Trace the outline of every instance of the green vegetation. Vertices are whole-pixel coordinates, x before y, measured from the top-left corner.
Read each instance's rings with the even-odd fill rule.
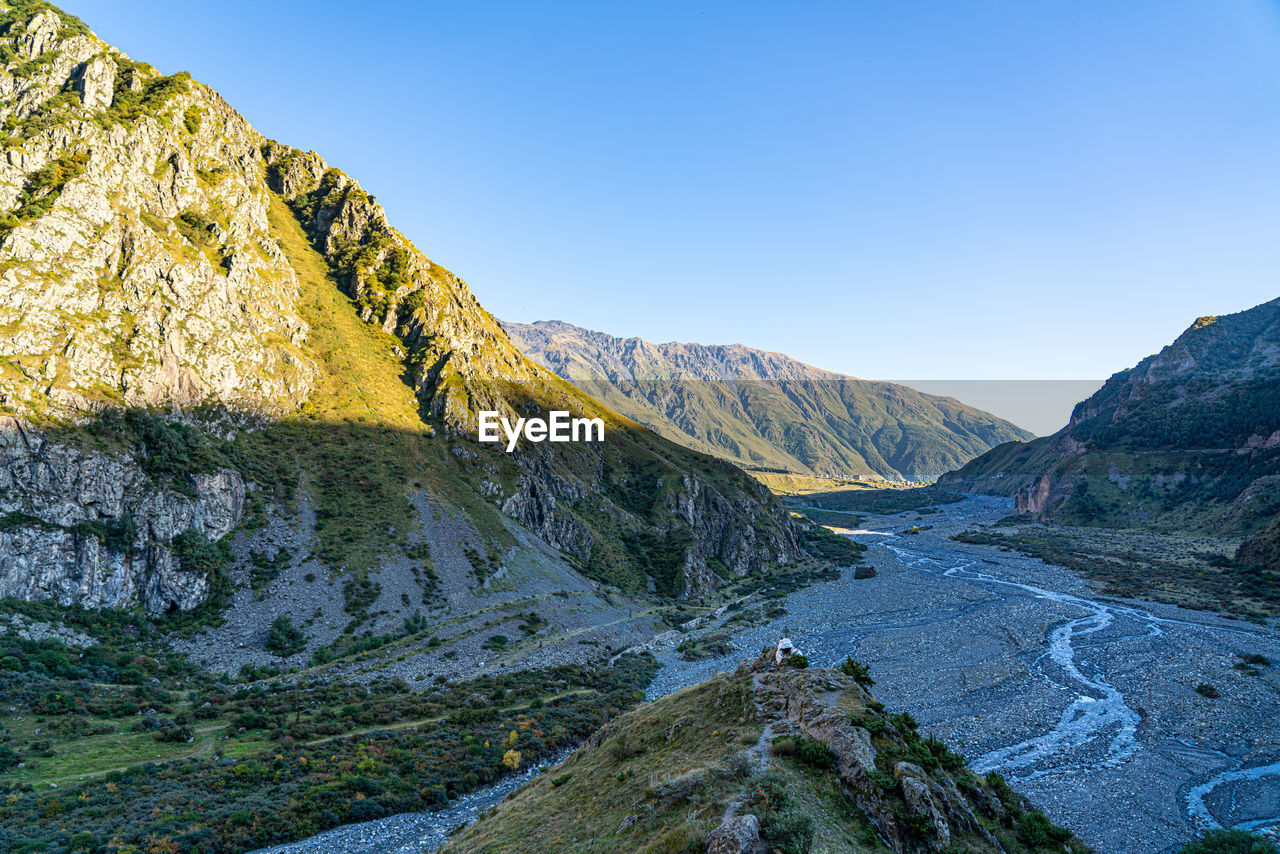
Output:
[[[863,522],[863,517],[855,514],[838,511],[830,511],[804,506],[802,516],[813,522],[828,528],[853,530],[861,526]],[[793,511],[793,516],[802,514]]]
[[[850,566],[862,562],[867,547],[847,537],[836,534],[821,525],[811,524],[802,529],[802,538],[807,551],[837,566]]]
[[[1280,449],[1266,441],[1280,426],[1280,368],[1272,357],[1280,339],[1280,301],[1274,300],[1236,314],[1197,321],[1169,349],[1111,377],[1099,391],[1076,407],[1071,424],[1056,436],[1001,446],[972,461],[941,483],[993,494],[1011,495],[1035,485],[1045,501],[1038,510],[1045,521],[1081,526],[1137,529],[1175,534],[1252,535],[1280,514]],[[1247,548],[1242,562],[1269,569],[1268,561],[1253,559]],[[1170,353],[1177,353],[1180,369],[1170,370]]]
[[[814,493],[807,495],[803,502],[823,510],[878,514],[895,514],[911,510],[924,511],[934,507],[960,501],[963,495],[942,491],[932,487],[912,489],[865,490],[844,490],[827,493]]]
[[[1209,831],[1196,840],[1184,846],[1179,850],[1179,854],[1277,854],[1280,850],[1275,844],[1263,838],[1244,831],[1219,829]]]
[[[17,198],[15,210],[0,215],[0,240],[22,223],[39,217],[49,212],[67,184],[82,174],[88,161],[88,152],[76,152],[59,158],[30,174]]]
[[[956,541],[1016,551],[1070,569],[1097,583],[1106,595],[1147,598],[1195,609],[1209,609],[1259,619],[1280,614],[1280,568],[1273,570],[1241,565],[1226,556],[1233,541],[1165,535],[1136,530],[1110,530],[1095,528],[1039,525],[1023,519],[1017,527],[974,528],[954,536]]]
[[[847,656],[845,661],[839,666],[839,670],[846,675],[854,679],[855,683],[864,688],[869,688],[875,684],[874,680],[870,674],[869,666],[864,663],[855,660]]]
[[[302,631],[294,626],[290,617],[282,615],[275,619],[269,629],[266,645],[267,650],[272,652],[281,657],[287,657],[303,650],[306,645],[306,638]]]
[[[503,756],[515,750],[527,764],[577,742],[636,701],[657,668],[651,658],[625,658],[612,668],[567,667],[475,679],[416,691],[400,680],[363,685],[314,681],[228,684],[187,665],[179,655],[160,654],[157,635],[146,620],[114,614],[68,611],[71,624],[100,641],[79,651],[52,640],[33,642],[0,633],[4,741],[0,754],[0,850],[74,851],[73,839],[92,840],[91,851],[113,839],[120,850],[235,852],[314,834],[335,825],[407,811],[431,810],[511,771]],[[59,615],[61,608],[6,601],[4,606],[35,619]]]
[[[866,809],[891,814],[908,850],[925,850],[929,827],[905,803],[894,768],[900,762],[916,763],[936,779],[948,779],[960,797],[971,799],[982,832],[965,832],[952,825],[952,850],[985,854],[999,850],[1014,854],[1085,850],[1069,832],[1055,826],[1013,792],[1001,778],[979,779],[939,739],[920,735],[909,714],[888,715],[857,688],[841,692],[836,706],[872,732],[878,766],[870,771],[872,790],[859,798],[840,775],[838,758],[826,743],[796,732],[780,732],[767,743],[773,759],[763,772],[746,751],[759,742],[764,727],[753,691],[753,673],[744,669],[709,680],[633,710],[606,725],[595,739],[553,772],[536,779],[456,834],[441,853],[517,851],[588,852],[601,849],[643,852],[703,852],[708,834],[721,823],[727,804],[736,803],[735,813],[756,815],[769,850],[806,854],[819,851],[876,852],[885,850]],[[795,701],[802,697],[830,696],[829,672],[777,670],[764,677]]]
[[[742,348],[719,348],[677,343],[631,347],[630,342],[560,323],[543,325],[505,324],[518,347],[612,409],[689,448],[726,459],[780,487],[788,479],[829,475],[847,481],[856,476],[892,479],[928,479],[955,468],[999,443],[1031,436],[1008,422],[949,398],[922,394],[906,387],[821,372],[786,357]],[[601,354],[628,367],[626,380],[605,376],[599,367]]]

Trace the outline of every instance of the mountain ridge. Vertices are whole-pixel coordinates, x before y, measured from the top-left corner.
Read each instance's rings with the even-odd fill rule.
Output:
[[[1095,394],[1075,407],[1069,424],[1052,436],[999,446],[939,480],[946,488],[1013,496],[1019,512],[1049,521],[1094,525],[1145,527],[1163,531],[1197,530],[1225,534],[1253,534],[1280,511],[1280,310],[1280,298],[1231,315],[1200,317],[1170,344],[1132,368],[1117,372]]]
[[[556,320],[525,324],[503,321],[508,332],[529,356],[625,415],[650,426],[668,438],[745,466],[835,477],[872,476],[893,479],[930,479],[1005,440],[1031,437],[1027,431],[950,398],[923,394],[905,386],[859,379],[811,366],[780,353],[757,350],[743,345],[656,344],[637,337],[619,338]]]
[[[316,155],[266,139],[214,91],[184,72],[167,76],[105,44],[77,19],[44,2],[21,0],[6,7],[0,44],[0,106],[5,154],[0,166],[0,326],[10,333],[0,345],[0,408],[23,423],[0,436],[5,465],[0,557],[18,581],[4,592],[72,604],[138,603],[137,590],[169,591],[143,598],[152,615],[193,610],[220,587],[197,551],[277,515],[315,511],[318,552],[332,570],[348,574],[347,610],[364,620],[384,576],[421,545],[414,496],[429,492],[468,518],[479,584],[521,543],[509,520],[555,547],[573,570],[628,591],[697,599],[752,574],[784,570],[807,560],[799,527],[760,485],[731,467],[667,441],[601,405],[522,355],[459,277],[432,262],[390,224],[380,204],[354,180]],[[589,445],[524,444],[511,455],[475,442],[476,411],[483,409],[524,416],[561,408],[606,419],[606,442]],[[200,490],[201,478],[240,511],[208,525],[197,511],[169,512]],[[124,500],[98,500],[110,483],[137,483]],[[382,625],[413,617],[414,606],[390,603]],[[427,597],[425,575],[413,595]]]

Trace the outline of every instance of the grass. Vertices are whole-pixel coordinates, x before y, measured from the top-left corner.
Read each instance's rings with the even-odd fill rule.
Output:
[[[301,315],[311,327],[306,349],[320,367],[314,393],[298,414],[241,436],[241,454],[249,468],[287,497],[293,497],[292,480],[302,487],[316,510],[320,558],[333,567],[366,574],[396,544],[407,547],[405,535],[416,527],[416,513],[407,496],[419,488],[463,510],[487,541],[505,547],[514,543],[494,508],[479,497],[455,471],[450,453],[420,416],[417,398],[403,377],[402,346],[397,338],[361,320],[352,301],[343,293],[286,203],[272,194],[269,212],[271,230],[299,278]],[[293,471],[278,471],[280,460],[287,460]]]
[[[823,510],[877,514],[894,514],[911,510],[926,511],[937,506],[958,502],[964,497],[960,494],[947,492],[930,487],[925,488],[903,489],[844,490],[828,492],[817,492],[808,494],[803,503]]]
[[[874,489],[893,488],[887,481],[878,479],[860,480],[820,477],[786,472],[751,469],[747,469],[748,474],[757,479],[777,495],[786,496],[793,496],[842,491],[857,491]]]
[[[1231,556],[1237,541],[1223,538],[1172,535],[1132,529],[1112,529],[1042,525],[1015,518],[997,528],[974,528],[954,536],[957,541],[1015,551],[1071,570],[1099,584],[1106,595],[1150,599],[1198,610],[1211,610],[1258,619],[1280,616],[1280,572],[1239,565]]]
[[[601,730],[598,749],[576,754],[552,774],[541,775],[521,790],[521,797],[507,801],[454,838],[444,852],[557,851],[569,852],[607,849],[587,842],[590,838],[609,845],[608,850],[637,851],[680,850],[660,847],[700,839],[720,822],[723,801],[739,790],[747,772],[733,760],[746,744],[753,744],[763,730],[752,700],[749,679],[722,677],[685,689],[658,702],[643,706]],[[628,828],[618,829],[629,816],[640,813]]]
[[[884,852],[866,808],[901,822],[904,850],[925,850],[927,829],[906,807],[893,770],[900,760],[920,765],[934,780],[951,779],[959,797],[969,799],[982,832],[953,827],[953,850],[979,853],[1083,850],[1069,832],[1055,827],[999,780],[987,783],[964,767],[963,760],[935,738],[919,734],[909,714],[885,714],[883,706],[849,683],[832,682],[830,671],[785,669],[777,673],[736,670],[636,708],[605,726],[594,739],[555,769],[529,783],[458,833],[441,854],[505,854],[509,852],[703,852],[707,834],[719,825],[731,801],[739,814],[756,815],[769,850],[787,852]],[[838,776],[836,755],[822,742],[790,732],[777,733],[766,746],[772,756],[765,771],[746,752],[761,741],[764,730],[754,685],[756,677],[791,700],[822,697],[829,710],[873,731],[878,766],[870,771],[871,789],[855,794]]]
[[[0,774],[0,786],[13,787],[26,785],[42,789],[90,780],[146,762],[165,762],[214,753],[230,757],[249,756],[270,747],[270,741],[260,734],[230,741],[226,740],[227,720],[206,723],[193,727],[195,742],[172,743],[156,741],[152,732],[131,732],[128,727],[135,721],[96,717],[86,717],[88,724],[96,728],[112,728],[109,732],[68,740],[59,739],[53,743],[53,756],[35,759],[25,757],[25,765]],[[21,744],[48,738],[48,721],[32,715],[3,717],[4,733],[12,743]]]

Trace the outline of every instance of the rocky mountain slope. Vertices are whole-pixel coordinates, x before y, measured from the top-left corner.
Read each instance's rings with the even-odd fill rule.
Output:
[[[806,559],[800,530],[764,489],[728,464],[691,452],[608,410],[521,354],[457,276],[435,264],[390,225],[375,198],[317,155],[264,139],[214,91],[183,73],[165,76],[99,40],[83,23],[39,0],[15,0],[0,10],[0,352],[0,594],[90,607],[142,605],[152,616],[239,601],[231,586],[255,577],[267,592],[280,571],[328,581],[334,591],[305,595],[305,611],[331,609],[385,630],[523,565],[557,565],[551,577],[584,576],[636,595],[705,596],[751,575],[792,568]],[[524,444],[512,455],[475,441],[476,412],[485,409],[526,416],[557,408],[606,420],[606,442],[594,444]],[[469,577],[439,578],[432,549],[465,554]],[[528,531],[558,551],[546,557]],[[457,523],[441,534],[441,513]]]
[[[758,660],[744,662],[735,670],[638,708],[609,723],[562,764],[538,777],[453,838],[443,852],[510,852],[620,850],[643,852],[705,851],[709,854],[751,854],[757,851],[1029,852],[1086,850],[1069,832],[1054,826],[994,774],[981,779],[939,740],[919,734],[909,714],[889,714],[862,685],[871,682],[851,661],[846,672],[773,666],[773,649],[766,649]]]
[[[863,380],[818,369],[779,354],[750,349],[741,345],[711,346],[678,343],[656,344],[637,338],[621,339],[554,320],[531,324],[503,323],[515,343],[529,356],[619,412],[651,427],[667,438],[748,467],[833,477],[873,475],[889,479],[932,479],[1000,443],[1031,438],[1031,434],[1003,420],[949,398],[923,394],[904,386]]]
[[[1064,523],[1249,534],[1266,525],[1280,510],[1280,299],[1232,315],[1200,318],[1170,345],[1128,370],[1114,374],[1098,392],[1075,408],[1069,424],[1054,436],[1000,446],[939,480],[946,488],[1015,496],[1018,512]]]

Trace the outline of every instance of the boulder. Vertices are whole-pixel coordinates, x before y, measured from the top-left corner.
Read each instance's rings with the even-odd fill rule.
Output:
[[[727,819],[707,836],[706,843],[707,854],[753,854],[760,841],[759,832],[759,822],[756,816],[748,814]]]

